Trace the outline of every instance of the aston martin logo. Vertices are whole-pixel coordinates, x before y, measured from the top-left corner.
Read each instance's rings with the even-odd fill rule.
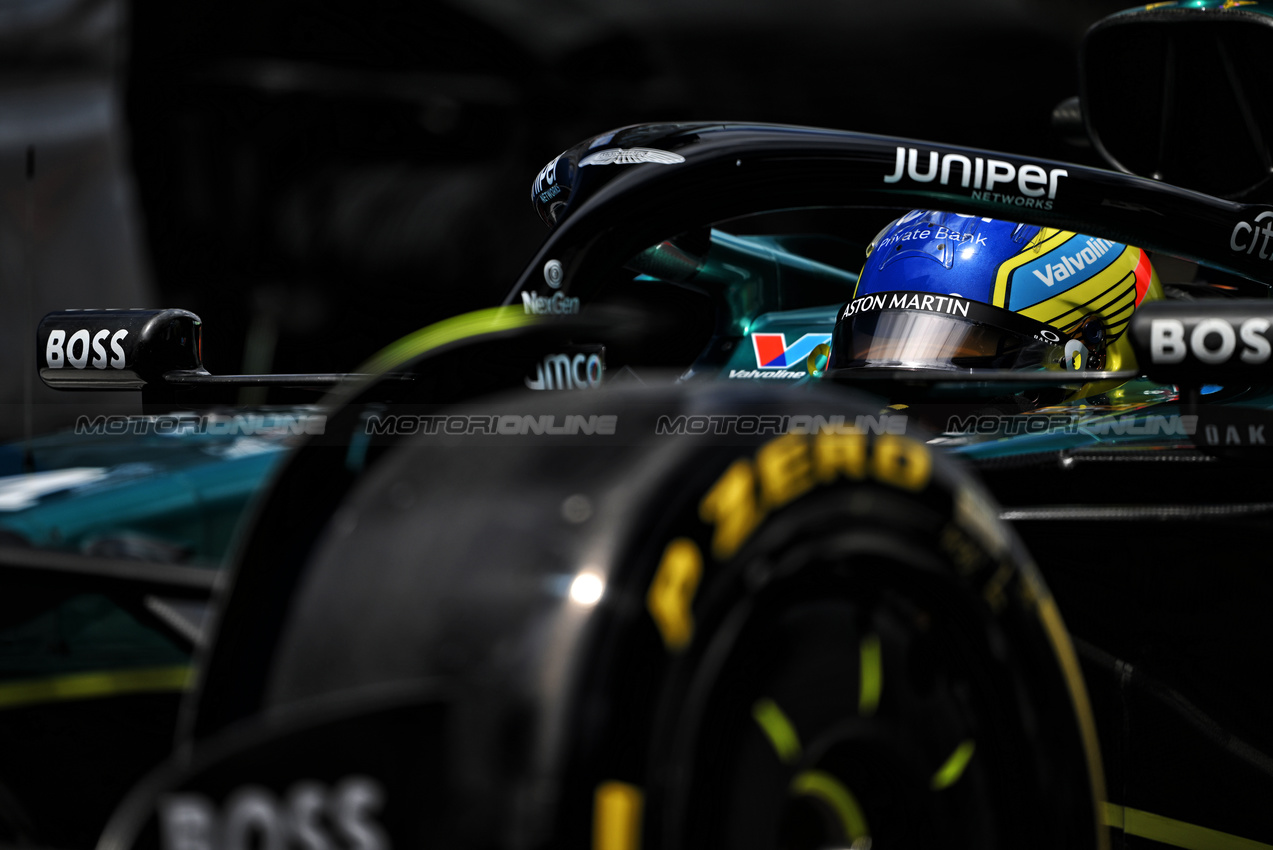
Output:
[[[676,164],[685,162],[684,157],[678,154],[657,149],[643,148],[637,147],[628,149],[618,148],[599,151],[588,155],[580,161],[580,166],[599,165],[650,163],[661,164]]]

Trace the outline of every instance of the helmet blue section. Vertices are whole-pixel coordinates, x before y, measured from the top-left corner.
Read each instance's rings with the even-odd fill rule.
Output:
[[[988,304],[992,303],[997,270],[1004,261],[1017,254],[1039,231],[1040,227],[953,213],[916,210],[908,213],[883,230],[873,243],[854,297],[900,290],[959,296]]]

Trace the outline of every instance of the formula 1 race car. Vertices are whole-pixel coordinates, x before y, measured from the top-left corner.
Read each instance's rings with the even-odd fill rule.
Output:
[[[209,570],[11,547],[0,553],[9,573],[44,595],[11,608],[10,631],[92,586],[142,629],[146,610],[197,649],[197,683],[180,716],[178,749],[123,799],[101,837],[101,848],[468,847],[952,847],[1273,846],[1273,830],[1258,801],[1273,788],[1273,749],[1259,668],[1270,639],[1259,541],[1270,530],[1265,426],[1273,422],[1268,155],[1260,130],[1273,108],[1244,83],[1271,31],[1263,6],[1189,2],[1111,18],[1089,33],[1082,100],[1090,135],[1115,164],[1204,189],[1017,155],[841,131],[728,123],[638,125],[597,135],[556,156],[533,181],[532,200],[551,233],[502,306],[446,320],[396,343],[353,375],[213,376],[201,367],[199,318],[184,311],[65,311],[45,317],[36,336],[42,378],[51,386],[138,389],[149,410],[119,438],[239,439],[252,414],[227,415],[217,395],[244,385],[333,386],[319,407],[272,412],[272,434],[323,417],[281,461],[243,526],[208,625],[175,609],[171,597],[208,599]],[[140,541],[124,518],[83,538],[146,554],[191,550],[151,514]],[[1161,136],[1124,133],[1107,106],[1146,95]],[[89,480],[31,500],[32,512],[103,492]],[[8,802],[0,796],[0,820],[19,838],[41,837]],[[1232,155],[1199,163],[1188,156],[1217,137]],[[1200,99],[1197,81],[1219,79],[1229,86]],[[1125,74],[1128,46],[1144,67]]]

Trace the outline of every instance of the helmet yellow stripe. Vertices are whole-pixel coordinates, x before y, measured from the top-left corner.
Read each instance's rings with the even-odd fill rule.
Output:
[[[1129,275],[1096,295],[1090,301],[1069,305],[1058,297],[1023,310],[1023,314],[1061,328],[1094,312],[1110,315],[1118,310],[1109,310],[1124,298],[1130,306],[1135,303],[1135,275]],[[1058,306],[1065,306],[1066,310],[1058,315],[1046,316],[1044,308],[1049,307],[1054,309]]]
[[[1040,254],[1048,252],[1062,245],[1077,234],[1052,228],[1042,228],[1036,236],[1016,255],[1003,262],[997,271],[992,304],[1007,309],[1008,303],[1008,282],[1015,269],[1038,258]]]
[[[1135,270],[1139,262],[1140,249],[1128,247],[1106,268],[1089,279],[1054,296],[1020,311],[1024,315],[1062,329],[1094,313],[1102,314],[1111,324],[1115,315],[1123,310],[1122,299],[1128,299],[1128,304],[1134,304],[1135,292]]]

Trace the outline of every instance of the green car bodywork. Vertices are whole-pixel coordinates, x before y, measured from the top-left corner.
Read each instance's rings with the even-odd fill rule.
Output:
[[[66,433],[45,437],[11,449],[32,459],[33,472],[0,477],[0,528],[33,546],[104,555],[122,555],[211,567],[221,565],[227,557],[230,542],[249,501],[288,449],[288,436],[223,436],[181,432],[171,436],[126,434],[122,436]]]
[[[215,570],[226,563],[236,533],[256,496],[296,438],[286,433],[245,436],[240,433],[198,433],[190,428],[155,434],[156,417],[136,417],[131,423],[148,426],[149,434],[138,427],[125,434],[65,432],[3,447],[7,471],[24,465],[34,471],[0,476],[0,530],[7,543],[102,557],[164,562],[195,570]],[[68,593],[37,588],[6,593],[0,630],[0,709],[121,694],[182,691],[188,683],[191,647],[139,611],[102,592]],[[185,616],[198,622],[202,613],[196,609]]]

